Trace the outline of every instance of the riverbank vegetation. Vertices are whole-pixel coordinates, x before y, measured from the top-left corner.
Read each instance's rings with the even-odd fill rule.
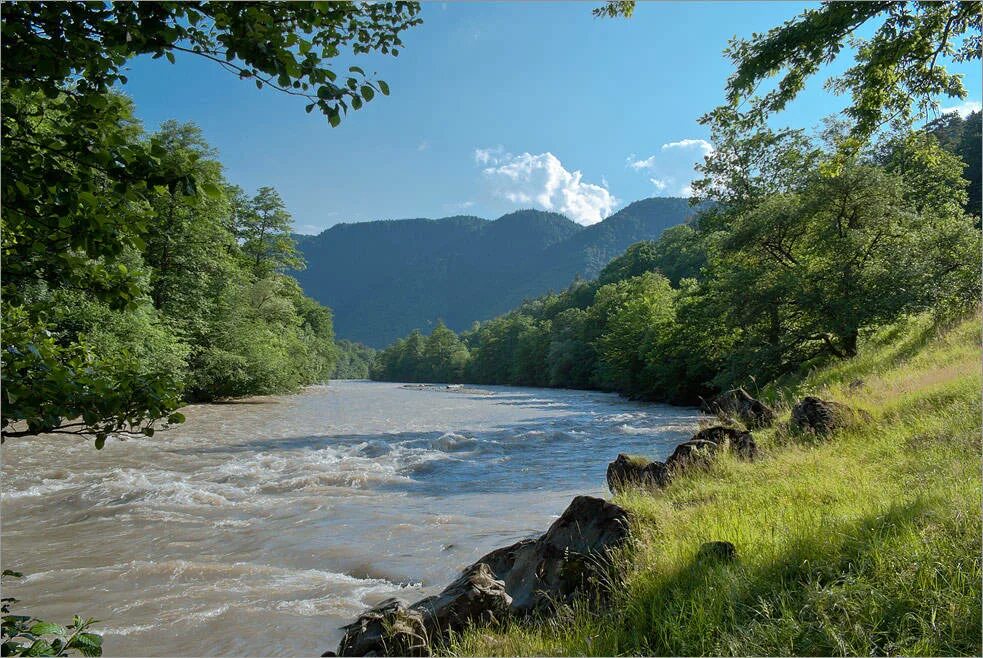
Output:
[[[205,4],[84,4],[38,2],[3,4],[2,231],[3,439],[54,431],[92,437],[99,448],[110,433],[154,432],[155,427],[184,419],[175,409],[187,401],[286,391],[329,377],[336,359],[330,311],[307,297],[287,272],[303,266],[290,235],[290,217],[276,191],[265,186],[251,196],[226,180],[216,156],[195,126],[168,121],[149,134],[135,120],[130,102],[120,91],[127,84],[126,63],[135,57],[202,57],[251,84],[304,99],[307,113],[317,108],[332,126],[389,88],[354,65],[340,74],[331,63],[342,52],[399,54],[401,32],[420,23],[417,3],[304,5]]]
[[[792,374],[763,393],[784,412],[773,428],[753,432],[762,457],[751,462],[723,455],[706,471],[691,470],[659,493],[624,492],[613,499],[632,513],[635,546],[619,558],[623,580],[606,607],[581,606],[538,624],[476,629],[457,638],[447,652],[458,655],[977,655],[981,652],[980,399],[980,317],[977,312],[957,322],[941,325],[925,314],[903,319],[861,340],[856,358]],[[822,441],[788,430],[788,406],[806,393],[846,402],[871,414],[871,418]],[[733,563],[709,563],[695,559],[699,547],[707,541],[731,541],[739,556]]]
[[[441,324],[427,337],[416,331],[378,354],[372,378],[394,381],[457,382],[603,389],[642,399],[691,404],[729,387],[770,381],[808,365],[855,356],[860,338],[908,314],[930,310],[941,317],[960,313],[978,301],[980,234],[966,188],[981,177],[976,151],[959,147],[980,134],[980,112],[964,120],[947,116],[919,131],[887,134],[874,145],[844,159],[842,148],[847,132],[835,123],[819,136],[758,126],[750,134],[734,134],[730,123],[714,123],[719,147],[706,161],[698,188],[711,206],[690,223],[670,229],[656,242],[637,243],[609,264],[595,281],[577,281],[566,291],[532,300],[510,313],[481,324],[459,336]]]

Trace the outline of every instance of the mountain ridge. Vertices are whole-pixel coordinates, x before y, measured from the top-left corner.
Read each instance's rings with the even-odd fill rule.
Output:
[[[581,226],[559,213],[531,209],[517,210],[492,220],[469,215],[457,215],[443,218],[413,218],[337,224],[314,236],[298,236],[298,246],[307,261],[307,269],[292,273],[307,294],[334,310],[336,335],[379,348],[417,327],[426,332],[440,320],[458,331],[506,311],[528,298],[567,287],[576,277],[592,278],[612,259],[638,240],[657,239],[663,230],[689,220],[697,211],[685,198],[655,197],[634,202],[595,225]]]

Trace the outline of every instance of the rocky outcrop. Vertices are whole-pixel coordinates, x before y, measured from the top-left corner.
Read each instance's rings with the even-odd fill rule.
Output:
[[[749,429],[754,429],[767,427],[773,424],[777,415],[773,409],[764,403],[752,397],[742,387],[726,391],[708,402],[704,402],[701,408],[705,413],[716,414],[737,418]]]
[[[793,407],[791,415],[791,424],[794,429],[811,433],[821,436],[827,436],[835,431],[852,425],[860,421],[871,420],[870,415],[866,411],[855,409],[842,403],[825,400],[812,396],[807,396]]]
[[[700,430],[692,439],[710,441],[721,447],[727,447],[740,457],[746,459],[755,459],[758,455],[758,449],[751,433],[733,428],[719,425]]]
[[[707,469],[713,462],[720,447],[717,443],[706,440],[696,440],[692,439],[678,445],[666,461],[666,465],[671,474],[675,475],[682,471],[697,468]]]
[[[598,498],[579,495],[540,538],[525,540],[491,552],[466,569],[459,577],[439,594],[408,606],[395,599],[390,599],[361,615],[357,621],[343,628],[345,633],[338,650],[340,656],[390,655],[429,656],[435,643],[469,624],[495,623],[510,615],[523,616],[551,609],[554,605],[572,602],[578,596],[603,595],[606,590],[604,570],[610,551],[624,544],[629,538],[629,518],[624,508]]]
[[[663,462],[651,461],[644,457],[633,455],[619,454],[615,461],[611,462],[607,467],[606,476],[609,489],[613,494],[631,488],[654,489],[665,487],[670,481],[669,470]]]

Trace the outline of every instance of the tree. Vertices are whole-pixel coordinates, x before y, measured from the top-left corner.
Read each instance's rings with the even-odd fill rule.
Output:
[[[944,57],[963,62],[980,60],[983,3],[951,0],[898,2],[888,0],[867,2],[824,2],[819,9],[808,9],[795,18],[762,34],[755,34],[750,40],[734,38],[725,52],[737,66],[727,83],[725,107],[733,111],[748,105],[744,112],[752,123],[762,123],[769,114],[782,110],[804,87],[807,79],[838,57],[848,42],[858,50],[854,65],[839,77],[827,80],[826,87],[836,93],[850,92],[853,102],[844,112],[852,120],[851,139],[842,144],[849,150],[856,150],[884,125],[907,126],[916,115],[913,105],[921,116],[938,107],[936,98],[941,95],[965,99],[967,92],[960,75],[951,73],[941,64]],[[630,17],[636,5],[633,0],[615,0],[593,11],[597,17]],[[755,96],[762,82],[781,73],[781,78],[769,92]],[[859,28],[878,21],[873,37],[864,39],[855,36]]]
[[[350,67],[343,81],[328,63],[348,49],[355,54],[377,51],[398,56],[402,32],[420,23],[418,2],[247,3],[229,2],[87,3],[36,2],[30,3],[5,3],[2,8],[3,29],[2,66],[5,91],[16,89],[40,92],[49,97],[57,97],[71,83],[71,95],[83,101],[104,95],[116,85],[128,82],[122,68],[132,57],[148,54],[175,62],[175,52],[208,59],[240,78],[253,80],[258,88],[267,87],[306,99],[308,112],[317,107],[335,126],[348,108],[357,109],[374,97],[375,90],[388,95],[388,84],[372,80],[357,66]]]
[[[280,195],[272,188],[267,186],[259,189],[247,208],[236,216],[236,230],[243,252],[258,276],[271,272],[282,272],[288,269],[303,269],[304,263],[291,236],[292,220]]]
[[[97,354],[83,333],[56,342],[42,298],[53,289],[66,288],[89,291],[114,310],[134,311],[147,301],[145,274],[123,263],[124,253],[140,253],[154,240],[152,299],[160,309],[182,303],[175,280],[192,273],[176,262],[181,249],[202,237],[189,219],[215,207],[188,199],[201,193],[220,202],[224,194],[192,134],[167,127],[171,135],[143,141],[127,100],[111,90],[127,81],[122,69],[131,58],[145,53],[173,61],[175,52],[207,58],[241,77],[306,99],[308,113],[316,107],[336,126],[346,112],[389,90],[385,82],[372,80],[356,65],[341,77],[328,64],[345,50],[398,54],[401,32],[420,22],[416,3],[130,3],[36,3],[3,3],[0,78],[4,96],[2,124],[2,195],[3,437],[23,436],[63,427],[77,433],[95,436],[99,447],[111,431],[153,431],[154,424],[164,418],[177,422],[181,390],[174,378],[147,378],[126,355]],[[163,216],[174,223],[163,237],[154,223]],[[289,258],[279,258],[273,268],[291,266]],[[232,254],[236,246],[225,242],[223,247]]]

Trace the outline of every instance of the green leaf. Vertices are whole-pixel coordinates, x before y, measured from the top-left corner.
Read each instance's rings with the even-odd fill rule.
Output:
[[[167,50],[164,54],[170,63],[175,63],[175,58],[172,52]]]
[[[106,439],[106,435],[102,434],[98,434],[95,440],[95,449],[100,450],[104,447]]]
[[[377,80],[377,84],[382,94],[387,96],[391,93],[388,85],[384,80]]]
[[[179,424],[185,422],[185,417],[182,413],[178,412],[174,412],[168,416],[168,423]]]
[[[371,101],[374,97],[374,90],[371,86],[367,85],[363,85],[361,88],[361,93],[366,101]]]
[[[59,624],[43,621],[39,621],[30,627],[29,632],[37,636],[46,635],[63,635],[67,634],[67,630]]]
[[[201,182],[198,187],[208,196],[212,198],[221,198],[222,194],[221,190],[218,186],[213,183],[209,182]]]
[[[143,432],[146,436],[151,437],[155,436],[154,435],[155,431],[153,427],[148,426],[148,427],[143,428]]]

